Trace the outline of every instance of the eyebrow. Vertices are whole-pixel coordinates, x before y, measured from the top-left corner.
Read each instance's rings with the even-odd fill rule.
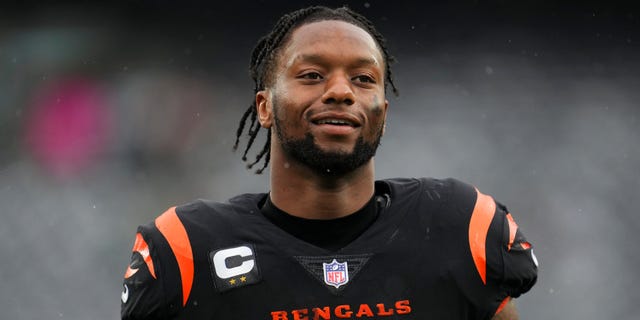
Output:
[[[322,65],[326,63],[326,58],[321,55],[315,54],[301,54],[294,58],[293,63],[300,61],[318,64]],[[357,67],[373,65],[377,66],[379,64],[377,60],[371,57],[360,57],[350,64],[351,67]]]

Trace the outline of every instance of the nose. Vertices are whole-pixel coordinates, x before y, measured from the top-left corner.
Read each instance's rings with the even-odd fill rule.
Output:
[[[352,105],[355,101],[355,96],[350,79],[345,75],[336,75],[336,76],[329,78],[326,85],[325,91],[322,97],[323,103],[328,104],[339,104],[343,103],[347,105]]]

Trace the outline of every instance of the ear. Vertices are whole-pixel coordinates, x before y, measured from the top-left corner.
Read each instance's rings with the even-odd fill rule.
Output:
[[[263,90],[256,93],[256,104],[258,119],[262,127],[267,129],[271,128],[273,120],[273,111],[272,107],[273,105],[271,101],[271,94],[269,90]]]
[[[383,127],[382,134],[383,136],[386,130],[387,116],[387,111],[389,103],[387,99],[385,99],[384,104],[384,122]]]

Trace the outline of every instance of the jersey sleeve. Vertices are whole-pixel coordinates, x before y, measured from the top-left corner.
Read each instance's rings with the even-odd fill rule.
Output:
[[[506,207],[489,196],[483,194],[476,190],[477,198],[469,223],[468,240],[476,275],[480,277],[481,283],[471,291],[482,304],[478,310],[486,309],[492,315],[498,313],[511,298],[515,298],[530,290],[537,280],[537,261],[532,249],[532,245],[525,237]]]
[[[502,230],[496,230],[496,237],[501,237],[499,244],[495,245],[500,249],[489,251],[491,255],[488,260],[489,264],[495,265],[499,268],[491,268],[496,275],[492,275],[508,295],[513,298],[517,298],[522,294],[530,290],[536,282],[538,262],[533,250],[533,246],[526,238],[505,206],[497,202],[496,214],[497,222],[502,225]]]
[[[163,289],[163,283],[160,272],[159,262],[157,258],[158,253],[156,249],[156,244],[147,227],[140,226],[135,236],[135,240],[132,250],[131,260],[124,274],[123,289],[121,296],[121,319],[164,319],[165,311],[164,303],[165,299]]]
[[[476,309],[476,317],[483,319],[489,319],[498,312],[511,298],[515,298],[530,290],[537,280],[537,261],[532,249],[532,245],[526,238],[507,208],[488,195],[482,193],[472,186],[456,181],[453,184],[454,195],[452,201],[457,213],[456,218],[457,231],[452,233],[451,237],[456,237],[450,240],[459,244],[465,256],[455,260],[453,272],[460,288]]]

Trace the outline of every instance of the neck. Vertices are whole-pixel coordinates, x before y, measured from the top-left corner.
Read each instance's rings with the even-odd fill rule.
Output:
[[[348,174],[340,176],[321,176],[305,166],[288,159],[281,154],[272,152],[271,167],[271,200],[275,206],[291,215],[308,219],[333,219],[342,217],[352,214],[361,208],[370,200],[374,193],[374,163],[373,158],[363,166]]]

